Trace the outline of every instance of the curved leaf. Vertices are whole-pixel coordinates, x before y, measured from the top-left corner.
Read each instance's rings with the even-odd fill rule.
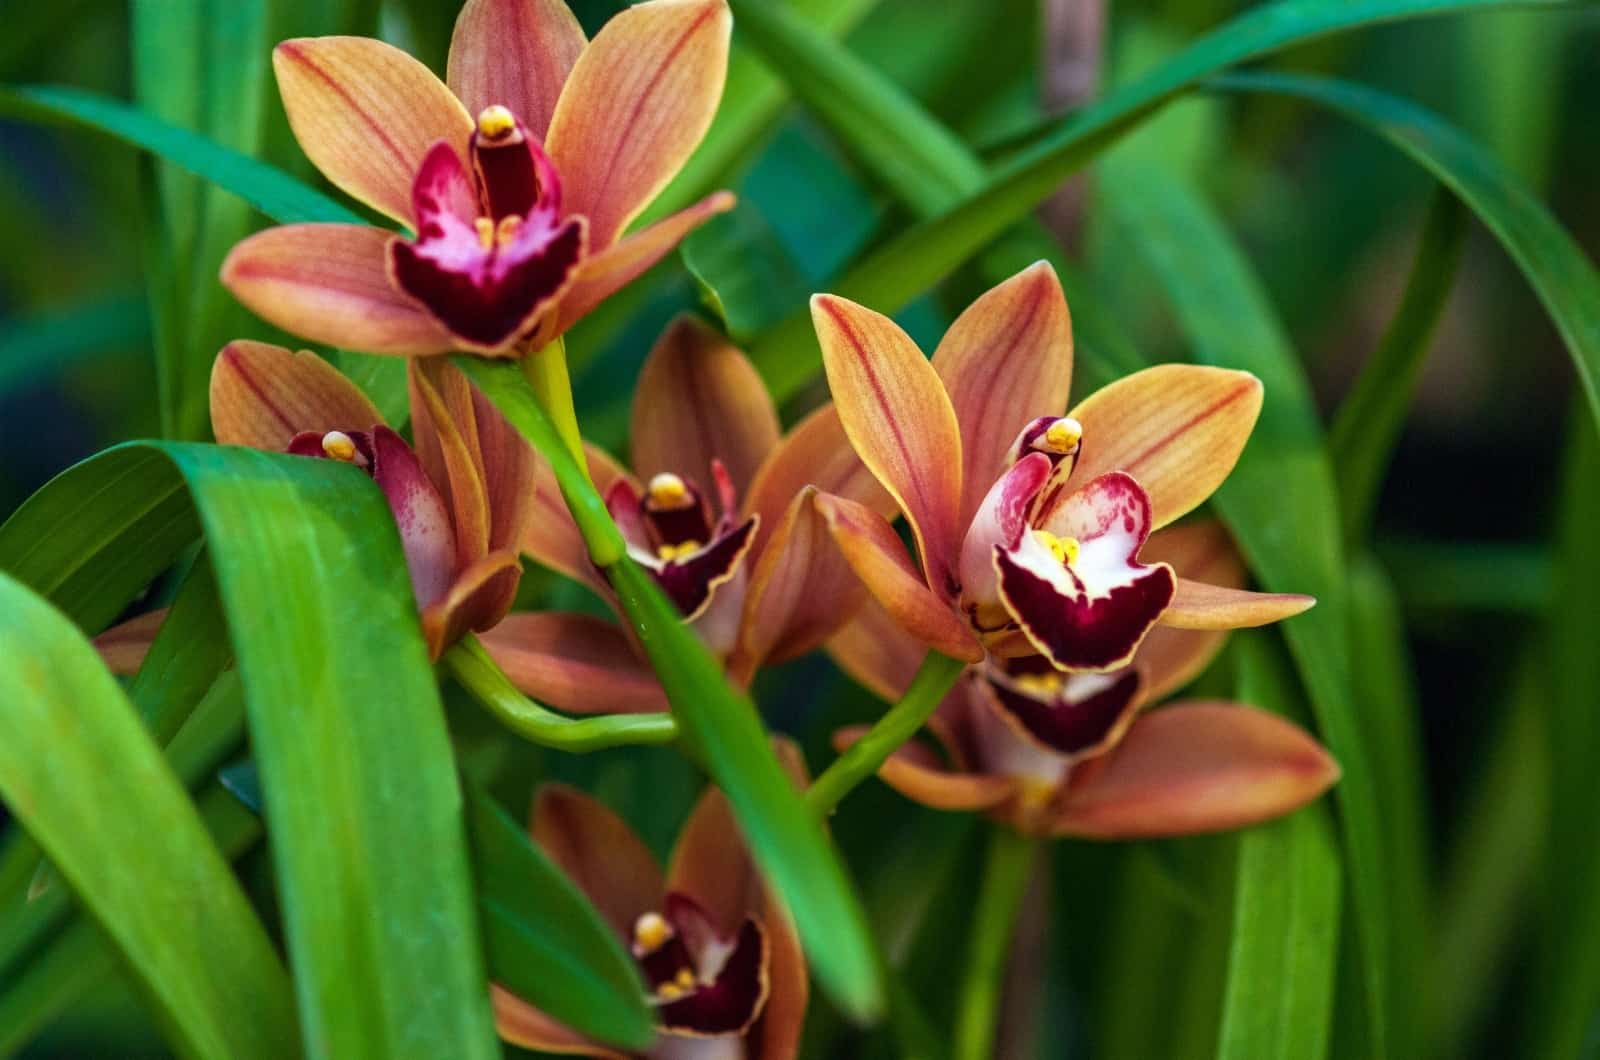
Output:
[[[47,852],[138,977],[183,1052],[195,1056],[279,1057],[297,1055],[294,1008],[288,981],[267,936],[180,785],[118,685],[67,618],[9,576],[0,578],[0,793]]]

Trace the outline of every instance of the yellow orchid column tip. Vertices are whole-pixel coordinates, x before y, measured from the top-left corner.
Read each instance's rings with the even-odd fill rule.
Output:
[[[670,472],[661,472],[652,477],[647,485],[647,501],[653,507],[659,509],[673,509],[685,507],[693,501],[689,488],[682,478]]]
[[[1042,438],[1044,445],[1053,451],[1065,455],[1077,449],[1081,442],[1083,434],[1082,425],[1073,417],[1061,417],[1053,422],[1045,431]]]
[[[477,117],[477,130],[483,138],[493,141],[503,139],[512,133],[516,127],[516,118],[506,105],[493,104],[484,108]]]
[[[674,936],[674,929],[659,912],[650,911],[640,915],[635,922],[633,934],[633,951],[636,957],[650,954],[658,949]]]
[[[343,431],[333,430],[325,433],[321,441],[321,445],[324,452],[329,458],[344,462],[355,462],[358,450],[354,440]]]

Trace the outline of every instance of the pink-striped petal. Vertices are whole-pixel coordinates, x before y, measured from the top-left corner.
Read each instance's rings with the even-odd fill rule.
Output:
[[[628,639],[615,624],[588,615],[552,612],[513,613],[480,638],[488,652],[519,690],[556,709],[580,714],[657,712],[668,710],[666,697],[649,666],[639,659]]]
[[[1174,598],[1160,620],[1166,625],[1189,630],[1225,630],[1262,626],[1301,614],[1315,604],[1315,598],[1300,594],[1260,593],[1178,578]]]
[[[762,515],[762,524],[757,537],[758,550],[777,527],[793,499],[807,486],[855,501],[887,517],[895,515],[896,506],[852,448],[832,404],[814,410],[785,435],[756,472],[745,501],[745,512]]]
[[[994,774],[965,772],[946,766],[930,748],[913,741],[898,748],[879,769],[879,778],[908,798],[932,808],[951,811],[978,811],[996,808],[1015,797],[1020,786],[1013,778]],[[861,739],[868,731],[865,726],[844,728],[833,735],[836,749],[843,751]]]
[[[874,599],[868,598],[854,616],[827,644],[828,653],[847,675],[886,702],[897,702],[910,685],[927,652],[927,646],[912,636]]]
[[[563,0],[468,0],[457,17],[450,46],[447,69],[447,84],[472,116],[495,103],[511,109],[541,141],[545,139],[561,90],[586,41],[579,22]]]
[[[309,351],[293,352],[272,344],[237,339],[221,349],[213,366],[210,383],[210,408],[213,431],[218,443],[282,452],[301,431],[368,430],[383,422],[382,416],[363,392],[324,360]]]
[[[521,565],[515,553],[504,550],[489,553],[462,571],[450,585],[446,593],[422,612],[422,626],[432,657],[436,659],[469,632],[481,632],[493,628],[509,611],[514,602],[521,575]]]

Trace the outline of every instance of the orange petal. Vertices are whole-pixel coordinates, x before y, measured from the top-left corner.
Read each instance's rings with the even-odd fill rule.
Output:
[[[673,847],[666,879],[666,889],[693,897],[727,935],[735,934],[746,917],[762,913],[763,885],[744,843],[730,804],[720,790],[708,786],[695,804]]]
[[[1132,664],[1140,673],[1142,680],[1139,695],[1140,703],[1154,703],[1186,685],[1206,669],[1224,645],[1227,635],[1220,631],[1198,631],[1184,630],[1158,625],[1148,635],[1135,654]]]
[[[926,646],[903,629],[876,600],[869,598],[850,621],[828,642],[827,649],[838,665],[854,680],[885,701],[896,702],[910,685],[926,654]]]
[[[859,456],[898,503],[911,524],[928,583],[937,593],[953,597],[958,589],[954,571],[962,526],[957,526],[962,490],[962,442],[955,414],[938,374],[911,340],[892,320],[854,303],[826,294],[812,297],[812,313],[834,402],[845,430]]]
[[[1070,314],[1054,268],[1041,260],[982,295],[957,318],[940,343],[931,361],[942,379],[959,424],[964,466],[960,525],[968,525],[990,487],[1005,470],[1009,449],[1023,427],[1037,416],[1058,415],[1065,409],[1071,380],[1073,350]]]
[[[678,171],[705,134],[721,96],[725,76],[732,19],[724,0],[656,0],[627,8],[607,22],[580,55],[565,84],[551,120],[546,145],[563,178],[567,210],[588,217],[591,247],[607,248]]]
[[[543,784],[534,800],[532,837],[585,894],[624,939],[631,938],[635,921],[642,913],[659,910],[664,896],[663,876],[655,858],[618,814],[584,793],[561,784]]]
[[[493,103],[507,106],[541,142],[545,139],[562,87],[587,40],[578,21],[563,0],[469,0],[457,16],[448,56],[447,83],[469,114],[476,115]]]
[[[1244,588],[1248,583],[1248,572],[1228,530],[1217,519],[1197,517],[1179,524],[1172,525],[1152,534],[1140,551],[1140,562],[1153,563],[1165,562],[1171,565],[1178,576],[1233,588]]]
[[[638,713],[668,710],[667,700],[651,669],[637,657],[629,640],[616,625],[596,617],[575,613],[540,612],[511,614],[480,638],[487,651],[516,687],[533,698],[555,708],[574,713]]]
[[[1058,833],[1108,839],[1182,835],[1236,828],[1281,816],[1313,800],[1337,780],[1340,769],[1326,751],[1304,730],[1277,715],[1250,707],[1218,702],[1196,702],[1159,710],[1138,718],[1114,752],[1080,766],[1072,776],[1054,827]]]
[[[1315,604],[1314,597],[1298,594],[1270,594],[1230,588],[1179,578],[1174,597],[1160,621],[1166,625],[1187,630],[1224,630],[1261,626],[1300,614]]]
[[[768,904],[762,919],[769,940],[770,954],[768,971],[769,992],[758,1023],[750,1032],[754,1047],[750,1055],[767,1060],[792,1060],[798,1053],[809,996],[809,975],[797,932],[789,915],[773,898]]]
[[[650,268],[698,226],[718,214],[731,210],[736,200],[730,192],[719,191],[692,205],[601,250],[594,250],[581,262],[575,279],[560,299],[557,325],[549,338],[562,333],[590,312],[611,295]]]
[[[983,659],[983,649],[964,621],[924,584],[911,564],[900,541],[890,524],[881,516],[862,505],[833,495],[819,493],[813,500],[849,564],[868,590],[906,631],[937,651],[972,663]]]
[[[720,334],[689,315],[675,319],[654,346],[641,370],[633,400],[630,438],[635,473],[645,481],[658,472],[671,472],[691,478],[704,491],[714,490],[713,460],[720,460],[740,494],[748,489],[759,465],[778,442],[780,429],[777,413],[761,378],[747,358]]]
[[[1136,478],[1150,496],[1156,528],[1168,524],[1205,501],[1229,474],[1249,437],[1262,403],[1262,384],[1251,373],[1201,366],[1170,364],[1145,369],[1103,387],[1070,411],[1083,427],[1083,454],[1072,476],[1074,482],[1085,482],[1107,471],[1122,470]]]
[[[447,501],[455,530],[459,562],[463,567],[476,562],[490,550],[491,521],[485,472],[478,444],[472,386],[465,376],[444,358],[416,358],[408,362],[408,381],[416,450],[424,468]]]
[[[323,37],[286,40],[273,51],[273,64],[287,116],[302,150],[327,178],[351,196],[402,223],[412,224],[412,185],[424,156],[436,141],[445,140],[462,151],[472,131],[474,121],[455,96],[428,68],[410,55],[381,41],[360,37]]]
[[[386,271],[386,246],[394,236],[380,229],[361,225],[307,224],[268,228],[235,245],[220,270],[223,284],[246,306],[267,321],[304,338],[328,345],[374,353],[421,355],[450,352],[452,339],[428,314],[390,284]]]
[[[1017,793],[1017,782],[1009,777],[956,771],[945,766],[930,748],[914,741],[901,745],[878,770],[879,778],[912,800],[935,809],[957,811],[977,811],[995,808],[1012,798]],[[854,726],[836,732],[833,741],[837,750],[842,751],[858,741],[868,730],[866,726]]]
[[[238,339],[222,348],[214,362],[210,383],[210,406],[213,432],[218,442],[282,452],[298,432],[337,429],[366,430],[384,422],[381,414],[361,390],[321,358],[307,351],[295,353],[277,345]]]
[[[491,984],[491,999],[497,1032],[502,1040],[524,1049],[560,1054],[622,1059],[623,1055],[570,1029],[542,1011],[497,984]]]
[[[506,615],[514,601],[521,574],[521,567],[516,555],[508,550],[489,553],[469,566],[456,577],[443,597],[428,606],[421,615],[423,631],[434,660],[468,632],[490,629]]]
[[[94,647],[109,670],[114,674],[126,676],[135,674],[140,668],[168,612],[168,608],[160,608],[128,620],[102,632],[93,639]]]
[[[827,640],[866,601],[865,589],[833,542],[825,520],[812,502],[817,489],[807,486],[795,498],[754,566],[745,600],[739,651],[730,668],[743,684],[762,665],[780,662],[809,652]]]
[[[745,513],[761,515],[756,544],[758,551],[777,528],[794,497],[807,485],[861,503],[887,517],[895,515],[896,505],[852,448],[833,405],[829,404],[813,411],[784,436],[755,474],[745,501]]]

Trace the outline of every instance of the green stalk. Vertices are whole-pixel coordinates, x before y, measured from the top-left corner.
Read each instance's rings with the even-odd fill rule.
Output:
[[[516,689],[475,637],[468,636],[448,651],[441,662],[459,684],[507,728],[534,743],[569,752],[584,753],[633,744],[669,744],[678,738],[677,724],[669,715],[660,713],[611,715],[576,719],[557,713],[531,700]]]
[[[903,697],[858,741],[843,752],[817,779],[804,796],[808,806],[820,816],[827,816],[856,785],[875,773],[882,764],[920,729],[958,679],[967,664],[936,652],[929,652]]]
[[[579,470],[587,480],[589,474],[573,398],[563,338],[559,337],[522,360],[523,370],[539,403],[551,421],[562,442],[575,459]]]
[[[953,1057],[957,1060],[984,1060],[992,1054],[1004,976],[1004,965],[1015,929],[1017,913],[1028,886],[1038,842],[1003,826],[994,828],[973,920],[973,929],[955,1021]]]

